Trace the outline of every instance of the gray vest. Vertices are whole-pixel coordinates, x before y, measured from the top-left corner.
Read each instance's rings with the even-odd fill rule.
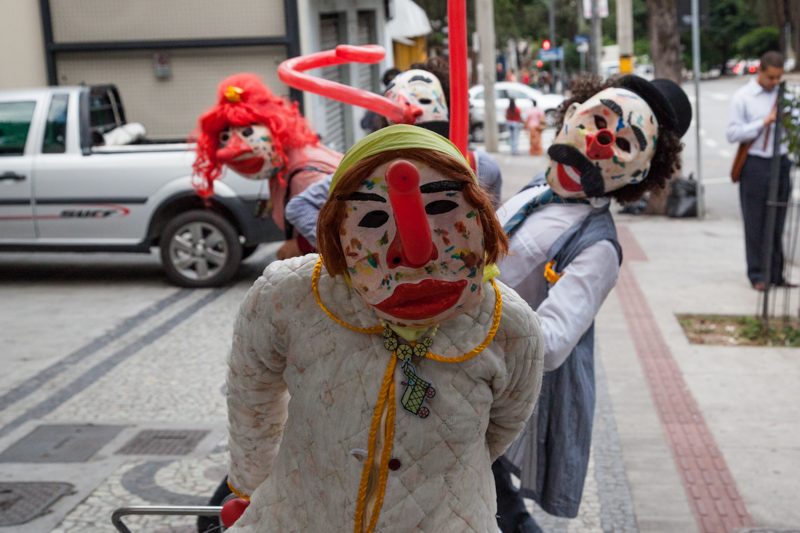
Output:
[[[537,407],[522,434],[501,459],[505,465],[521,479],[521,494],[534,500],[548,513],[556,516],[572,518],[577,516],[589,460],[595,399],[594,364],[594,321],[562,365],[554,371],[545,373]],[[582,222],[576,224],[555,241],[548,253],[548,260],[555,259],[555,272],[560,272],[587,247],[604,240],[611,242],[617,250],[621,264],[622,254],[612,216],[608,206],[591,212]]]

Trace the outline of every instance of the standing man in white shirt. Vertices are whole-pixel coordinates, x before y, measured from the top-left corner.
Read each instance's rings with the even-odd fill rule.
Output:
[[[758,291],[766,290],[764,247],[768,241],[765,232],[771,161],[773,156],[775,124],[777,115],[778,86],[784,73],[784,57],[780,52],[770,51],[761,56],[759,73],[734,94],[731,103],[730,119],[726,131],[728,141],[732,143],[752,143],[740,177],[740,200],[744,225],[747,268],[747,275],[754,289]],[[778,188],[778,204],[774,232],[772,236],[772,256],[770,260],[770,282],[778,286],[792,286],[783,276],[784,261],[782,239],[790,187],[789,173],[790,163],[786,154],[788,150],[785,144],[781,146],[780,174]]]

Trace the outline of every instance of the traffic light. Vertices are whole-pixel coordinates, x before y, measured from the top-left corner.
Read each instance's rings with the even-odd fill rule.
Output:
[[[546,40],[543,40],[541,45],[541,49],[547,51],[551,49],[551,41],[548,39],[544,39]]]
[[[536,61],[536,67],[541,69],[544,65],[544,63],[541,59]]]

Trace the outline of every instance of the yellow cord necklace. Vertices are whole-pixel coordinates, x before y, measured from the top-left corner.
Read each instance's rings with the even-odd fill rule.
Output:
[[[400,345],[394,335],[381,325],[369,327],[359,327],[348,323],[338,317],[325,306],[319,292],[319,283],[323,263],[321,255],[315,265],[312,276],[312,292],[319,307],[331,320],[344,327],[356,332],[368,334],[383,334],[385,338],[384,345],[391,350],[391,355],[385,371],[371,421],[368,443],[368,453],[361,475],[355,518],[354,531],[358,533],[374,531],[384,499],[393,442],[396,411],[394,374],[399,358],[407,377],[411,377],[407,371],[410,366],[412,374],[414,368],[410,364],[411,354],[443,363],[457,363],[467,361],[482,352],[492,341],[497,333],[502,315],[502,296],[495,282],[491,279],[491,284],[495,294],[495,300],[492,323],[484,340],[472,350],[457,357],[449,358],[429,351],[430,338],[423,342],[424,355],[417,344]],[[377,493],[371,516],[367,517],[368,488],[372,477],[372,467],[375,460],[378,435],[384,411],[386,411],[383,445],[381,450],[377,483]],[[424,385],[421,393],[431,398],[434,390],[427,382],[421,381]],[[428,414],[419,414],[422,418]]]

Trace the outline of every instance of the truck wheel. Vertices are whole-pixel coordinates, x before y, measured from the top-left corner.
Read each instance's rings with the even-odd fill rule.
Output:
[[[242,258],[242,248],[236,229],[223,217],[210,211],[202,210],[194,210],[180,214],[167,224],[160,239],[160,252],[162,263],[168,278],[175,284],[185,287],[207,287],[221,285],[230,280],[238,269]]]

